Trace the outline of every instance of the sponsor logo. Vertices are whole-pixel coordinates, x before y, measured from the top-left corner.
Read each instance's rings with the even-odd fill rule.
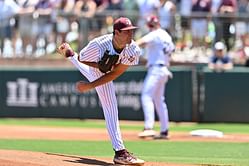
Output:
[[[135,57],[133,56],[131,56],[127,59],[131,62],[133,62],[135,59]]]
[[[7,81],[6,84],[7,89],[6,102],[7,107],[13,107],[48,108],[54,108],[58,109],[63,108],[72,108],[77,107],[90,109],[98,107],[101,107],[100,101],[99,101],[95,90],[88,91],[82,94],[77,92],[75,86],[75,82],[36,82],[32,81],[27,78],[17,78],[17,81]],[[130,107],[136,111],[141,108],[139,95],[142,89],[143,81],[131,81],[127,82],[126,81],[122,82],[115,82],[114,84],[116,92],[118,105],[121,107]]]
[[[7,82],[7,100],[6,102],[8,106],[28,107],[37,107],[38,105],[38,88],[39,84],[36,82],[29,82],[29,80],[24,78],[20,78],[16,80],[18,81],[11,81]]]

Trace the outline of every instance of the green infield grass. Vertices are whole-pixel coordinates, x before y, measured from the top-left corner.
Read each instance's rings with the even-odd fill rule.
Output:
[[[249,142],[240,143],[238,142],[184,142],[174,141],[125,141],[126,147],[136,155],[147,161],[155,162],[176,163],[187,164],[206,165],[249,166]],[[65,154],[69,155],[86,156],[106,157],[111,158],[113,154],[110,141],[78,141],[72,140],[68,141],[56,140],[48,140],[0,139],[0,149],[24,150],[41,152]],[[102,128],[106,128],[104,121],[83,120],[57,119],[0,119],[0,125],[18,125],[62,127]],[[219,130],[225,133],[236,133],[249,134],[249,124],[230,124],[212,123],[208,124],[186,123],[170,123],[170,131],[184,131],[188,132],[195,129],[201,129],[205,128]],[[122,130],[135,130],[140,131],[143,126],[143,123],[126,123],[125,121],[121,121],[121,126]]]
[[[232,143],[210,142],[189,142],[155,141],[126,141],[126,147],[135,154],[141,158],[147,161],[164,162],[188,164],[207,165],[225,165],[244,166],[248,166],[249,160],[248,156],[249,152],[249,143]],[[38,140],[20,140],[4,139],[0,139],[0,148],[3,149],[22,150],[42,152],[64,154],[82,156],[109,157],[109,158],[113,156],[113,152],[109,141],[72,141]]]

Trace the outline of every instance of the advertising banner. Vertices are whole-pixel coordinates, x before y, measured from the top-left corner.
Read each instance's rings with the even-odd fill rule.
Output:
[[[104,118],[99,99],[95,90],[83,93],[77,93],[75,86],[75,82],[82,80],[87,81],[80,73],[79,71],[72,69],[63,69],[59,70],[49,69],[21,69],[3,70],[0,70],[0,87],[1,85],[0,100],[1,104],[0,109],[0,117],[37,117],[60,118],[85,118],[102,119]],[[130,70],[126,72],[116,80],[114,82],[119,109],[119,115],[120,119],[131,120],[143,120],[143,111],[141,105],[141,101],[140,97],[144,79],[147,71],[143,68],[136,70]],[[187,121],[191,120],[192,102],[191,71],[174,71],[174,78],[167,83],[166,99],[169,109],[171,120],[180,121],[182,120]]]

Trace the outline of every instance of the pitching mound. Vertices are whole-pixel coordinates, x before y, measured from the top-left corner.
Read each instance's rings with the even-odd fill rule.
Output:
[[[58,154],[48,153],[34,152],[22,151],[4,150],[0,150],[0,165],[3,166],[83,166],[87,165],[102,166],[108,166],[115,165],[112,163],[112,159],[102,158],[90,157],[74,156]],[[148,162],[143,166],[182,166],[184,165],[165,163]]]

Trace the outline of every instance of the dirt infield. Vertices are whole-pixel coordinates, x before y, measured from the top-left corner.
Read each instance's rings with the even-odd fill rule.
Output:
[[[74,156],[58,154],[35,152],[20,151],[6,150],[0,150],[0,166],[69,166],[98,165],[103,166],[112,165],[112,158],[102,158],[78,156]],[[63,140],[109,140],[106,129],[98,129],[94,130],[90,129],[74,128],[40,127],[19,126],[10,126],[0,125],[0,139],[40,139]],[[232,134],[228,135],[223,135],[225,136],[221,138],[199,137],[192,137],[189,133],[183,132],[171,132],[169,141],[199,141],[240,142],[249,142],[249,135],[236,135]],[[123,136],[124,140],[135,140],[148,141],[146,140],[142,140],[137,137],[137,133],[134,131],[122,131]],[[147,162],[145,166],[180,166],[182,165],[171,163],[159,163]]]
[[[109,166],[114,165],[111,158],[103,158],[76,156],[67,155],[48,153],[36,152],[20,151],[4,150],[0,150],[0,166],[84,166],[88,165],[101,166]],[[147,162],[144,166],[182,166],[184,165],[169,163],[168,163]],[[186,166],[190,166],[192,165],[188,165]]]

